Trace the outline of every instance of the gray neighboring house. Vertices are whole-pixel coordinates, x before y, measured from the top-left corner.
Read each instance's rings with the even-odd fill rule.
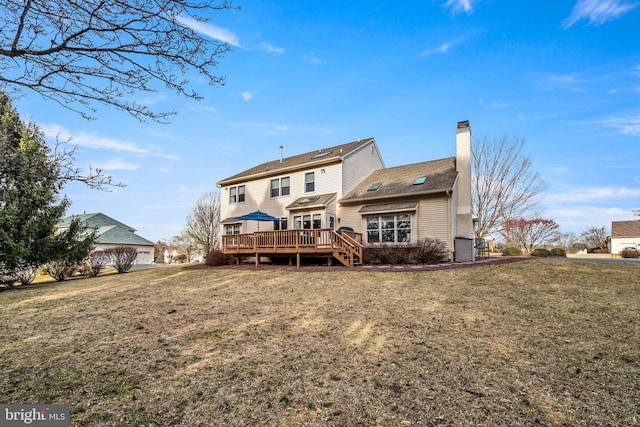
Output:
[[[136,234],[137,230],[106,215],[99,213],[91,213],[93,214],[74,215],[64,218],[56,227],[62,230],[69,227],[72,220],[78,219],[82,225],[86,227],[89,232],[94,231],[97,237],[95,250],[99,251],[114,247],[121,246],[134,247],[137,252],[136,264],[152,264],[154,260],[154,243]]]

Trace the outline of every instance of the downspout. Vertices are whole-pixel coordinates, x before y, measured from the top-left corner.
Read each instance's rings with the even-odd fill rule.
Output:
[[[453,245],[452,222],[452,205],[451,192],[448,190],[446,190],[447,202],[447,228],[448,232],[449,262],[453,261]]]

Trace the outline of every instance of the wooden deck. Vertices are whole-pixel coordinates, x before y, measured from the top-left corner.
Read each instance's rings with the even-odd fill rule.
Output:
[[[333,229],[294,229],[296,230],[263,231],[247,234],[222,235],[222,251],[226,254],[234,255],[239,262],[242,257],[255,257],[257,267],[261,256],[281,256],[285,255],[296,256],[296,266],[300,266],[301,256],[326,256],[330,264],[333,257],[346,266],[362,265],[362,233],[347,233],[337,234]]]

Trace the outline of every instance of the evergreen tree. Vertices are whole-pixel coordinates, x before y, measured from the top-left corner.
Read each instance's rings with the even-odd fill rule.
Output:
[[[66,197],[61,197],[60,193],[65,182],[59,156],[55,155],[46,143],[42,131],[33,123],[26,123],[22,121],[6,95],[0,92],[0,284],[11,286],[27,270],[33,271],[46,262],[72,257],[77,260],[86,257],[92,247],[94,235],[80,237],[82,233],[78,224],[59,234],[54,233],[56,224],[61,220],[70,203]]]

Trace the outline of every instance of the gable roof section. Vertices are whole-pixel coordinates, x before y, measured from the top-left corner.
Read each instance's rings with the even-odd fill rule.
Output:
[[[341,203],[358,202],[370,202],[383,199],[441,192],[453,189],[457,175],[455,161],[454,157],[395,167],[376,170],[340,200]],[[417,178],[427,177],[423,184],[414,184]],[[381,184],[376,190],[369,191],[377,186],[373,184]]]
[[[154,245],[151,241],[147,240],[128,230],[114,225],[109,226],[104,226],[97,229],[96,234],[97,238],[96,243],[102,244],[125,245],[139,245],[143,246]]]
[[[217,182],[217,186],[223,186],[235,184],[279,174],[294,170],[339,162],[350,153],[364,146],[375,142],[374,138],[368,138],[356,141],[336,146],[313,151],[294,156],[263,163],[232,176]]]
[[[108,216],[101,213],[91,213],[93,214],[72,215],[63,219],[57,226],[59,228],[68,228],[72,220],[78,219],[83,226],[87,227],[87,232],[95,231],[96,237],[96,243],[102,244],[123,245],[154,245],[154,243],[135,234],[135,229]]]
[[[629,221],[616,221],[612,222],[611,236],[612,238],[625,237],[640,237],[640,220],[633,220]]]
[[[98,228],[112,225],[135,232],[135,229],[108,216],[101,213],[90,213],[92,214],[72,215],[63,219],[58,225],[58,227],[63,228],[68,227],[71,223],[72,220],[78,219],[81,224],[89,228]]]

